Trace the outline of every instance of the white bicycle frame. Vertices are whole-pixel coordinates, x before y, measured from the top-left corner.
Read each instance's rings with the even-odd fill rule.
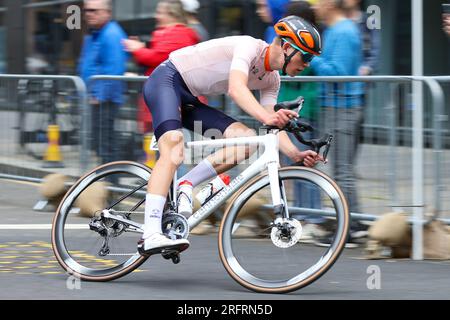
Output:
[[[202,147],[217,147],[248,146],[255,145],[264,146],[264,153],[244,171],[231,182],[228,186],[223,189],[191,216],[189,217],[188,222],[190,229],[192,229],[209,216],[216,210],[231,196],[249,181],[262,172],[267,169],[269,175],[271,195],[274,208],[281,207],[287,208],[282,200],[278,171],[280,167],[279,152],[279,131],[274,130],[274,133],[270,133],[262,136],[224,139],[218,140],[199,141],[187,142],[187,148]],[[173,193],[176,194],[176,189]]]
[[[203,147],[224,147],[249,146],[253,145],[264,146],[264,153],[242,173],[238,176],[228,185],[188,218],[188,223],[191,230],[217,210],[222,204],[249,181],[262,172],[267,169],[269,177],[271,194],[274,209],[283,210],[287,218],[289,214],[287,204],[283,203],[283,198],[286,199],[285,194],[281,194],[282,189],[284,193],[284,185],[280,184],[278,172],[280,167],[279,154],[279,130],[273,130],[274,132],[262,136],[199,141],[187,142],[186,148]],[[107,210],[103,210],[103,217],[113,219],[133,227],[133,231],[142,233],[144,229],[142,224],[126,219],[111,213]],[[151,150],[158,150],[155,138],[151,144]],[[172,191],[172,199],[176,199],[176,186],[174,182],[174,187]],[[177,181],[176,173],[173,181]],[[281,214],[283,212],[276,212]]]

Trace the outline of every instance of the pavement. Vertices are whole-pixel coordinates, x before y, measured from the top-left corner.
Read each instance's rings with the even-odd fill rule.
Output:
[[[282,295],[270,295],[251,292],[237,284],[226,272],[219,259],[216,234],[191,237],[191,247],[183,255],[180,265],[174,265],[158,256],[150,258],[138,271],[113,282],[105,283],[77,282],[64,272],[58,264],[53,255],[50,238],[50,228],[53,212],[35,212],[31,209],[39,198],[37,184],[5,180],[0,180],[0,299],[13,300],[17,299],[34,300],[90,300],[94,299],[123,300],[228,300],[232,301],[251,300],[325,300],[332,299],[355,300],[428,299],[450,299],[450,261],[373,260],[365,260],[362,249],[346,249],[335,265],[322,278],[305,288],[290,294]]]

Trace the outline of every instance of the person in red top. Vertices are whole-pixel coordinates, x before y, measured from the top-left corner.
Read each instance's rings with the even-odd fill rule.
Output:
[[[139,41],[136,37],[131,37],[123,41],[126,50],[131,53],[138,64],[148,67],[144,75],[148,76],[163,62],[168,59],[170,53],[179,49],[199,43],[200,39],[197,33],[192,29],[187,26],[187,20],[183,6],[180,0],[163,0],[158,3],[156,11],[156,18],[157,27],[151,36],[151,40],[148,47],[144,43]],[[152,131],[152,120],[151,115],[144,101],[142,99],[139,104],[138,120],[143,126],[142,131],[145,133]]]

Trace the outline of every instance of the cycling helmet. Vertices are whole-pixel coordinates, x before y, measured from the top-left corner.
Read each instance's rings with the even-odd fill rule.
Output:
[[[282,40],[282,46],[286,41],[296,50],[289,56],[286,55],[285,60],[285,64],[283,68],[283,74],[285,75],[287,66],[290,61],[297,52],[301,52],[303,56],[308,58],[305,62],[311,61],[314,56],[319,56],[322,52],[322,43],[320,34],[314,26],[302,18],[295,16],[288,16],[278,21],[278,22],[274,27],[277,34]]]

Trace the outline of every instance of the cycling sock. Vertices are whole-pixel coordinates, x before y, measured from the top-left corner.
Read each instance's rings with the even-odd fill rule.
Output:
[[[161,221],[165,203],[166,203],[166,198],[158,195],[148,194],[146,195],[145,210],[145,217],[144,232],[143,239],[146,239],[156,233],[162,233],[161,225]]]
[[[208,180],[217,176],[217,173],[212,164],[206,159],[205,159],[194,168],[190,171],[184,176],[177,181],[177,186],[182,182],[187,180],[191,183],[194,188],[203,182]]]

